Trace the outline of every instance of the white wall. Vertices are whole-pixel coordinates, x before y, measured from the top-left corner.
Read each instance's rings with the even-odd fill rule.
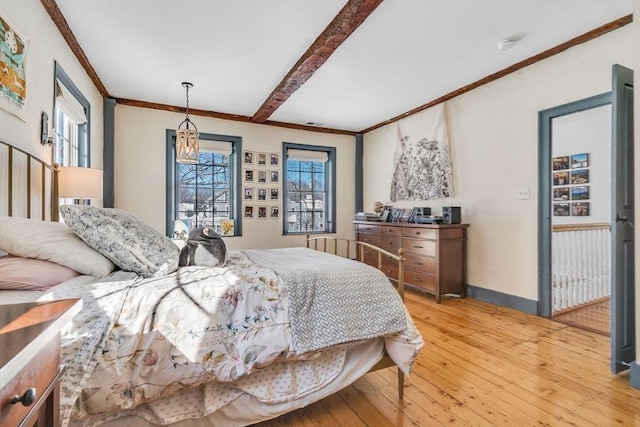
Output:
[[[58,62],[90,103],[91,109],[90,137],[91,145],[91,167],[102,168],[103,146],[103,99],[82,67],[39,1],[35,0],[3,0],[0,9],[5,17],[14,25],[29,42],[26,58],[27,86],[26,116],[24,121],[12,114],[0,109],[0,140],[16,146],[46,161],[51,161],[52,149],[40,144],[40,118],[43,111],[51,118],[53,114],[54,92],[53,86],[54,76],[54,61]]]
[[[397,207],[432,206],[432,213],[438,214],[442,206],[462,206],[462,221],[469,224],[468,239],[467,283],[504,293],[537,300],[538,273],[537,248],[538,111],[609,91],[611,87],[611,66],[616,63],[632,68],[631,25],[627,26],[523,69],[453,99],[447,102],[450,146],[454,185],[454,197],[426,202],[396,202]],[[371,206],[376,199],[389,204],[389,187],[396,130],[394,123],[364,135],[364,207]],[[516,200],[516,191],[528,187],[531,195],[529,200]],[[405,124],[430,114],[426,110],[400,122],[406,133]]]
[[[117,105],[115,112],[115,207],[129,211],[159,230],[165,231],[165,184],[166,180],[165,161],[166,129],[175,129],[184,118],[182,114],[149,109]],[[337,235],[346,238],[354,238],[353,216],[355,212],[355,138],[351,136],[310,132],[241,122],[223,120],[190,115],[200,132],[242,137],[243,150],[281,153],[283,142],[337,147]],[[304,245],[304,236],[282,236],[282,219],[245,219],[242,224],[243,236],[225,238],[228,249],[253,248],[271,248]],[[281,215],[284,213],[281,200]]]

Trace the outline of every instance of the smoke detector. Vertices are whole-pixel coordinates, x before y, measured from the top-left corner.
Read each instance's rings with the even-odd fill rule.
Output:
[[[499,41],[498,45],[498,49],[501,51],[505,51],[510,49],[515,46],[516,42],[516,40],[509,38],[508,38],[500,41]]]

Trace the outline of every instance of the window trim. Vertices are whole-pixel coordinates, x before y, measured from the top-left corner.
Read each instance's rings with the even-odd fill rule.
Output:
[[[307,233],[312,234],[333,234],[337,233],[336,209],[336,186],[337,168],[336,147],[303,144],[283,142],[282,149],[282,195],[282,217],[283,235],[303,235]],[[289,149],[300,150],[324,152],[327,154],[328,158],[325,164],[325,209],[327,229],[322,231],[288,232],[287,213],[286,203],[288,203],[288,171],[287,164],[288,160],[287,153]]]
[[[51,117],[54,123],[57,118],[55,114],[57,97],[56,86],[58,80],[67,88],[69,92],[80,104],[83,107],[87,120],[84,124],[78,126],[78,159],[78,166],[85,167],[90,167],[91,163],[90,123],[91,124],[90,104],[87,98],[80,91],[57,61],[54,62],[53,97],[53,109]]]
[[[231,204],[229,209],[231,218],[234,218],[234,228],[235,236],[228,236],[231,237],[242,236],[242,183],[241,179],[242,175],[241,159],[242,147],[242,137],[205,133],[199,133],[199,139],[204,140],[224,141],[232,143],[232,151],[229,164],[230,169],[230,174],[233,178],[233,184],[229,190],[233,195],[235,202]],[[176,129],[166,129],[166,230],[166,235],[172,238],[174,220],[177,216],[176,190],[178,183],[178,178],[176,172]]]

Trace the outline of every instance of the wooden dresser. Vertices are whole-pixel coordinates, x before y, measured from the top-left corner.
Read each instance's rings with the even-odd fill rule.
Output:
[[[440,303],[442,295],[449,293],[457,293],[464,298],[464,288],[466,281],[466,232],[469,224],[417,224],[355,221],[356,233],[357,240],[375,245],[392,253],[397,253],[399,248],[403,248],[405,258],[404,267],[405,273],[404,277],[406,285],[418,290],[435,295],[436,303]],[[389,278],[397,280],[398,276],[397,263],[383,258],[383,270]],[[364,262],[373,266],[377,267],[378,257],[365,247]]]
[[[70,299],[49,302],[0,305],[0,426],[23,426],[56,427],[60,426],[59,409],[59,382],[65,368],[60,364],[60,330],[81,310],[82,302],[78,299]]]

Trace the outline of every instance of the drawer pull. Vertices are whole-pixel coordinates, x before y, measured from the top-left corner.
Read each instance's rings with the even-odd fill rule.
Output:
[[[422,266],[424,265],[424,263],[416,261],[415,261],[413,262],[412,263],[412,264]]]
[[[21,402],[23,406],[27,407],[31,405],[35,402],[36,398],[36,389],[34,388],[30,388],[21,396],[15,395],[11,401],[11,404],[15,404],[19,402]]]
[[[412,245],[413,248],[422,249],[425,247],[418,245]]]
[[[422,281],[421,278],[415,277],[413,277],[412,280],[417,282],[421,282]]]

